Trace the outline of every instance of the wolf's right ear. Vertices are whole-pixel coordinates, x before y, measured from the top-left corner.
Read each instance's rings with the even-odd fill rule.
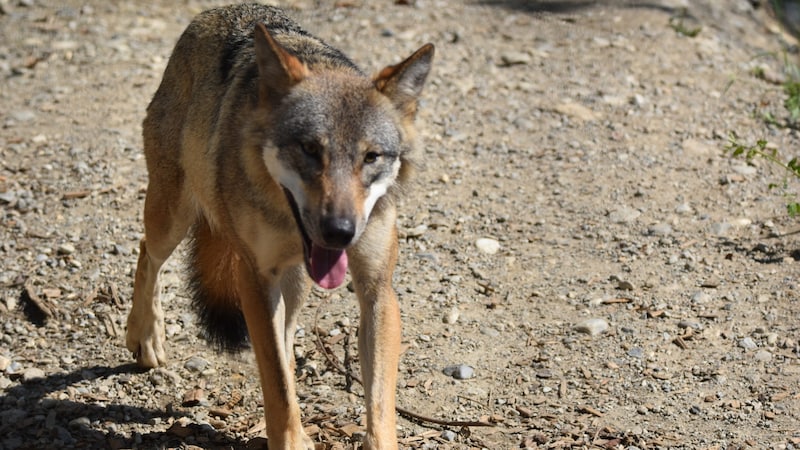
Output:
[[[434,54],[434,46],[429,43],[422,47],[401,63],[384,68],[374,79],[375,87],[390,99],[399,110],[406,116],[411,116],[415,114],[417,101],[431,68]]]
[[[276,95],[280,97],[288,93],[289,89],[304,79],[309,75],[307,66],[275,40],[263,23],[258,23],[254,31],[254,43],[256,60],[259,72],[259,90],[261,99],[266,99]]]

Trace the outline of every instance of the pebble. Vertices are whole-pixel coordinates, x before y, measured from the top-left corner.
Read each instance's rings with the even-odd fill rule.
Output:
[[[760,350],[756,352],[754,356],[755,360],[762,362],[767,362],[771,360],[772,358],[772,353],[766,350]]]
[[[508,52],[501,54],[501,66],[523,65],[531,64],[532,60],[531,55],[523,52]]]
[[[705,292],[699,291],[693,294],[691,298],[692,303],[697,304],[704,304],[710,301],[711,299],[711,295]]]
[[[441,438],[449,442],[454,442],[458,434],[451,430],[443,430],[441,434]]]
[[[68,255],[73,254],[76,250],[75,246],[70,243],[66,243],[59,245],[57,249],[57,253],[61,255]]]
[[[172,337],[180,333],[180,332],[182,328],[179,324],[167,324],[165,328],[165,332],[168,337]]]
[[[752,166],[746,165],[736,165],[738,166],[733,166],[732,169],[735,173],[745,176],[755,175],[757,172],[757,168]]]
[[[691,206],[687,203],[683,203],[679,205],[675,208],[675,212],[679,214],[688,214],[693,212],[693,210]]]
[[[0,372],[4,372],[9,366],[11,362],[10,358],[0,355]]]
[[[633,208],[622,206],[620,206],[609,212],[609,219],[614,223],[628,223],[633,221],[640,217],[641,212]]]
[[[454,306],[448,310],[443,316],[443,322],[447,324],[455,324],[458,320],[460,316],[460,312],[457,306]]]
[[[630,282],[625,280],[619,280],[617,284],[617,289],[627,291],[631,291],[635,289],[634,285]]]
[[[18,111],[13,111],[9,114],[11,118],[18,122],[28,122],[36,119],[36,112],[29,110],[20,110]]]
[[[673,229],[669,224],[665,223],[659,223],[654,225],[649,228],[649,234],[657,236],[666,236],[672,233]]]
[[[770,345],[775,345],[778,341],[779,337],[777,333],[769,333],[767,336],[767,343]]]
[[[701,328],[701,324],[700,323],[687,320],[681,320],[678,324],[678,328],[685,329],[690,328],[695,330],[699,330]]]
[[[72,428],[89,428],[91,424],[91,422],[89,418],[84,416],[83,417],[79,417],[74,419],[69,422],[69,427]]]
[[[640,359],[644,357],[644,350],[640,347],[632,347],[628,352],[628,356],[634,357],[635,358]]]
[[[713,223],[710,227],[709,231],[714,235],[719,236],[724,236],[729,231],[732,226],[729,222],[719,222],[717,223]]]
[[[204,371],[210,364],[210,362],[198,356],[194,356],[185,362],[184,367],[188,370],[192,372],[196,372],[198,373]]]
[[[750,337],[746,337],[739,341],[739,347],[743,348],[747,350],[751,350],[757,348],[758,346],[754,340]]]
[[[608,322],[603,319],[599,318],[592,318],[579,323],[574,327],[575,331],[593,336],[600,334],[608,330],[609,326]]]
[[[709,144],[707,142],[695,139],[689,139],[683,140],[682,147],[683,151],[691,155],[698,156],[704,156],[713,154],[718,151],[717,147]]]
[[[470,366],[462,364],[456,365],[451,365],[444,368],[443,371],[444,374],[458,380],[464,380],[469,379],[474,377],[474,369]]]
[[[45,372],[38,368],[33,367],[26,369],[22,372],[22,378],[24,382],[32,381],[33,380],[43,378],[45,377]]]
[[[475,244],[479,251],[483,252],[481,253],[492,255],[497,253],[500,249],[500,244],[497,240],[489,238],[480,238],[476,240]]]
[[[583,122],[589,122],[598,120],[601,118],[600,114],[595,112],[588,108],[578,103],[569,102],[560,104],[554,107],[555,112]]]

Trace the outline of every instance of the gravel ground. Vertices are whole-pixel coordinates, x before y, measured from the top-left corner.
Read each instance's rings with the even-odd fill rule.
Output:
[[[396,279],[405,327],[397,400],[402,407],[439,420],[481,422],[488,426],[441,425],[402,417],[397,431],[403,447],[418,449],[605,448],[643,449],[800,448],[800,222],[787,216],[780,188],[786,174],[762,159],[748,163],[723,153],[731,131],[745,144],[763,139],[788,158],[800,156],[800,133],[785,126],[784,68],[797,62],[797,45],[754,1],[506,1],[318,2],[302,0],[281,3],[304,25],[370,70],[395,62],[429,40],[437,45],[437,59],[418,119],[426,156],[415,190],[401,207],[401,260]],[[180,255],[169,263],[164,276],[169,365],[146,372],[137,370],[123,345],[146,181],[139,126],[178,35],[194,15],[217,1],[92,2],[29,0],[0,0],[0,318],[0,449],[85,448],[256,448],[264,445],[261,397],[252,354],[215,354],[199,337],[183,284]],[[356,371],[356,303],[348,289],[312,292],[297,338],[299,393],[306,428],[323,449],[358,448],[364,412],[361,388],[333,366],[325,351]],[[798,182],[789,179],[788,192],[798,194]]]

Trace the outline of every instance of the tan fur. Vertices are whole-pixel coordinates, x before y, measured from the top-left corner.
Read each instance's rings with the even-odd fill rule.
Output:
[[[133,305],[128,320],[127,345],[144,368],[166,364],[164,319],[159,297],[158,270],[181,241],[190,234],[193,246],[189,269],[193,274],[195,304],[206,313],[206,322],[217,320],[217,314],[235,321],[221,327],[229,331],[242,316],[258,363],[267,419],[267,431],[270,449],[314,449],[313,442],[303,433],[293,377],[294,355],[292,348],[298,313],[309,287],[306,267],[310,272],[315,263],[313,249],[326,255],[346,254],[361,310],[359,345],[367,408],[366,449],[397,449],[394,403],[401,332],[399,307],[390,281],[398,256],[395,201],[401,183],[407,178],[415,137],[413,126],[418,96],[431,65],[433,46],[427,44],[402,63],[383,69],[373,80],[366,77],[343,54],[303,31],[277,9],[251,4],[210,10],[197,17],[179,39],[143,125],[149,184],[144,209],[145,236],[142,240],[134,285]],[[332,263],[315,276],[330,276],[342,264]]]

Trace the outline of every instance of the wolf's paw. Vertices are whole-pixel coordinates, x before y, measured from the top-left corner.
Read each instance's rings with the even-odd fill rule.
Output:
[[[142,320],[132,312],[128,318],[126,340],[126,346],[134,355],[137,360],[138,365],[144,368],[153,368],[166,364],[166,355],[164,349],[165,333],[163,320],[159,320],[153,317],[148,320]]]
[[[388,435],[381,437],[375,436],[368,433],[364,438],[362,445],[362,449],[367,450],[394,450],[398,449],[397,441],[391,432],[386,434]]]

